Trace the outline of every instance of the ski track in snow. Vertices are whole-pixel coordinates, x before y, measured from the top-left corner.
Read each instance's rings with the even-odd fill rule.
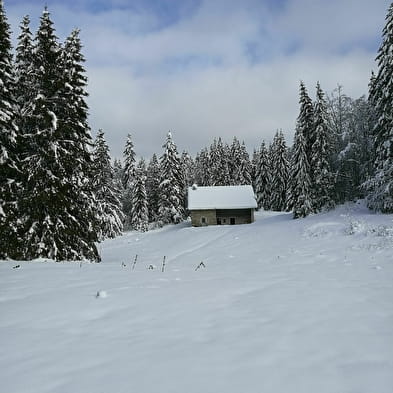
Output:
[[[108,393],[202,393],[276,392],[327,393],[391,393],[393,384],[393,236],[393,215],[371,214],[362,205],[348,204],[330,212],[294,221],[288,213],[259,212],[255,223],[250,225],[192,228],[186,223],[142,234],[130,232],[101,244],[103,261],[99,264],[43,261],[23,262],[8,261],[0,263],[0,391],[6,393]],[[164,254],[167,263],[163,274],[161,268]],[[139,259],[133,271],[132,266],[136,253]],[[206,267],[194,270],[202,260]],[[95,297],[99,291],[106,296]],[[11,268],[20,263],[21,269]]]

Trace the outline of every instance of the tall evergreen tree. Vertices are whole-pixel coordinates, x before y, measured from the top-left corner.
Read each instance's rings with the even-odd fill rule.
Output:
[[[369,93],[368,100],[374,107],[377,101],[377,92],[378,92],[376,88],[377,80],[374,71],[372,71],[371,74],[369,83],[368,88],[369,86]]]
[[[312,152],[312,147],[315,141],[315,135],[314,112],[314,108],[313,103],[311,99],[308,94],[305,84],[301,80],[300,85],[300,113],[297,121],[302,131],[305,140],[306,146],[306,151],[309,163],[311,162]]]
[[[146,176],[147,169],[146,160],[142,157],[141,157],[138,162],[136,166],[135,171],[138,169],[141,172]]]
[[[122,202],[126,228],[128,228],[131,224],[132,215],[133,185],[135,174],[136,160],[135,155],[134,146],[131,135],[128,133],[123,154],[124,161],[123,176],[122,182],[123,184]]]
[[[116,185],[119,190],[123,190],[123,184],[122,179],[123,181],[123,172],[124,172],[121,160],[115,158],[113,163],[114,177]]]
[[[94,144],[93,153],[93,160],[94,170],[92,180],[92,186],[96,198],[99,218],[99,240],[103,240],[107,238],[113,238],[121,234],[123,229],[123,221],[124,217],[121,206],[121,191],[116,187],[113,170],[110,160],[109,149],[105,139],[103,130],[99,130]]]
[[[148,204],[146,190],[145,186],[146,178],[144,161],[140,161],[137,166],[135,170],[133,185],[133,192],[132,194],[133,198],[132,202],[131,221],[131,227],[135,230],[142,232],[148,231],[148,223],[149,219],[148,210]]]
[[[24,258],[29,259],[40,257],[51,258],[57,260],[77,260],[81,259],[100,260],[95,243],[97,239],[97,214],[90,179],[92,175],[91,136],[87,121],[86,86],[80,42],[77,33],[73,33],[67,40],[64,51],[58,43],[49,13],[46,8],[43,13],[37,34],[33,60],[33,91],[36,95],[26,111],[27,127],[23,136],[30,148],[24,152],[25,156],[23,161],[25,170],[28,175],[24,180],[22,220],[24,226],[25,238]]]
[[[300,218],[305,217],[313,212],[312,203],[310,169],[307,153],[307,145],[306,140],[301,129],[297,129],[295,136],[294,148],[291,165],[291,181],[288,196],[287,204],[293,211],[293,218]]]
[[[230,147],[228,158],[229,167],[230,181],[230,185],[241,185],[243,180],[242,173],[242,162],[243,158],[241,148],[241,146],[239,141],[235,136]]]
[[[271,179],[270,206],[272,210],[279,211],[285,210],[286,206],[286,199],[288,184],[288,174],[289,168],[288,157],[288,153],[284,136],[281,130],[276,133],[272,144],[270,161],[272,170],[271,175]]]
[[[15,108],[14,95],[15,81],[13,72],[10,35],[9,26],[5,12],[3,1],[0,0],[0,259],[18,256],[18,230],[17,219],[19,214],[18,197],[20,186],[19,178],[20,174],[19,154],[17,145],[18,129],[15,123]]]
[[[270,202],[271,200],[271,185],[272,181],[271,176],[271,170],[268,151],[266,147],[265,142],[263,141],[259,150],[258,154],[258,158],[256,164],[256,182],[255,191],[257,196],[257,200],[258,208],[262,208],[266,210],[270,210],[271,206]]]
[[[78,222],[77,226],[72,220],[68,224],[68,228],[72,228],[74,235],[69,240],[78,253],[78,258],[84,258],[97,259],[95,243],[98,239],[97,232],[98,221],[95,197],[91,185],[91,179],[94,174],[93,157],[91,150],[93,142],[88,122],[87,87],[87,81],[86,72],[83,65],[85,61],[82,51],[82,45],[79,35],[79,30],[75,29],[67,38],[62,52],[63,70],[61,80],[63,84],[60,89],[61,105],[57,110],[58,114],[58,126],[63,133],[59,137],[59,145],[63,151],[63,155],[59,155],[65,178],[68,183],[70,213]]]
[[[182,167],[182,171],[184,175],[184,183],[186,187],[191,185],[195,183],[195,165],[194,161],[191,156],[188,152],[184,150],[182,153],[181,158],[180,157]]]
[[[334,176],[331,169],[330,162],[332,154],[332,142],[328,122],[328,117],[326,103],[323,92],[318,81],[317,86],[316,98],[314,114],[315,139],[312,146],[311,167],[311,179],[313,179],[312,189],[313,209],[318,212],[324,208],[329,209],[334,206],[333,196],[334,180]]]
[[[35,38],[35,47],[31,70],[33,100],[29,104],[24,113],[26,127],[23,136],[29,149],[23,150],[24,186],[21,201],[21,223],[23,224],[24,242],[23,258],[30,259],[39,257],[50,258],[57,260],[73,260],[85,258],[93,260],[99,260],[95,242],[97,238],[94,225],[95,221],[95,211],[93,195],[88,186],[90,173],[91,157],[88,151],[89,136],[87,123],[83,116],[76,120],[75,104],[82,113],[86,109],[79,99],[81,93],[74,82],[69,79],[62,51],[57,40],[49,13],[46,8],[42,15],[39,28]],[[66,91],[74,88],[78,91],[71,93],[78,97],[77,105]],[[77,121],[81,129],[74,128]]]
[[[188,202],[187,193],[188,187],[195,183],[195,171],[194,162],[192,158],[188,152],[184,150],[181,155],[180,159],[181,171],[183,177],[182,181],[183,187],[183,202],[182,200],[184,210],[186,213]]]
[[[230,181],[229,176],[228,158],[221,137],[219,137],[218,140],[214,140],[210,148],[209,157],[209,173],[210,177],[209,184],[213,186],[222,186],[229,185]]]
[[[159,213],[159,203],[160,199],[159,195],[160,175],[160,168],[158,160],[156,154],[153,155],[148,165],[147,170],[146,188],[148,204],[149,221],[154,222],[158,221]]]
[[[214,137],[213,143],[210,146],[208,159],[209,161],[209,166],[210,170],[209,177],[209,185],[219,185],[220,181],[219,164],[220,159],[219,154],[217,147],[217,141]]]
[[[383,32],[383,41],[379,49],[377,58],[378,66],[378,72],[372,87],[371,95],[371,102],[375,105],[376,123],[373,131],[375,151],[375,163],[374,165],[375,173],[366,184],[369,191],[368,200],[368,204],[370,208],[386,213],[393,213],[393,54],[392,50],[393,42],[393,2],[389,8],[386,18],[386,22]]]
[[[210,186],[210,179],[211,181],[209,162],[210,162],[209,153],[206,147],[200,151],[200,153],[196,155],[195,164],[195,183],[201,186]]]
[[[58,157],[58,152],[63,153],[59,146],[59,135],[57,111],[61,104],[59,94],[61,86],[62,68],[61,52],[49,13],[45,8],[40,20],[40,25],[35,38],[35,44],[34,55],[30,71],[32,80],[31,92],[34,96],[24,114],[24,123],[28,125],[27,132],[24,136],[28,146],[28,151],[24,151],[23,161],[26,177],[24,181],[24,190],[21,202],[23,216],[21,217],[26,235],[24,258],[29,259],[40,257],[63,259],[63,255],[58,255],[58,250],[64,247],[62,240],[57,239],[58,234],[64,224],[58,216],[58,212],[63,210],[62,194],[59,189],[63,176]]]
[[[179,223],[184,219],[185,213],[183,205],[184,195],[184,187],[182,169],[176,146],[172,138],[171,132],[168,132],[165,144],[163,145],[164,151],[163,155],[161,156],[160,165],[161,172],[159,189],[160,191],[160,197],[159,214],[160,220],[163,224],[174,223]]]
[[[240,147],[240,158],[241,158],[239,170],[240,175],[239,184],[242,185],[252,185],[252,168],[250,158],[245,145],[244,141],[243,141]]]
[[[20,26],[21,32],[18,38],[18,44],[16,48],[16,56],[15,65],[16,75],[15,94],[17,105],[18,114],[17,119],[17,123],[19,128],[22,133],[26,133],[30,130],[26,129],[25,117],[29,108],[30,103],[34,97],[34,81],[32,77],[34,73],[33,66],[33,37],[30,28],[30,20],[29,16],[25,16]]]
[[[293,210],[294,218],[305,217],[313,211],[312,206],[312,183],[310,165],[311,152],[310,147],[310,137],[313,133],[313,129],[314,124],[312,103],[308,95],[303,83],[300,84],[300,112],[297,121],[293,149],[290,166],[290,179],[287,197],[287,210]]]
[[[258,152],[256,148],[254,148],[252,157],[251,162],[251,172],[252,186],[255,192],[256,188],[256,174],[259,158],[259,150]]]
[[[128,134],[127,137],[125,146],[123,154],[124,160],[124,169],[123,186],[126,190],[131,183],[132,183],[135,173],[136,160],[135,156],[134,145],[133,143],[131,134]]]

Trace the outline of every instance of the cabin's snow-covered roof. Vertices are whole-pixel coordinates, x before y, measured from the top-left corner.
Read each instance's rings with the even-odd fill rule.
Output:
[[[245,185],[243,186],[208,186],[210,187],[193,186],[188,188],[188,209],[191,210],[220,209],[229,209],[256,208],[257,206],[253,189],[251,185]]]

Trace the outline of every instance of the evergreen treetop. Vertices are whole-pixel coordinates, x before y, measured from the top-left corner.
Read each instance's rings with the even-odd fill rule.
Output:
[[[123,186],[125,189],[129,187],[133,180],[135,173],[135,165],[136,161],[134,147],[131,134],[128,134],[123,154],[124,159]]]

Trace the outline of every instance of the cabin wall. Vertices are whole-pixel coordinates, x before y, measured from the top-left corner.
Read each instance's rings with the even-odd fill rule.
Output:
[[[217,210],[216,215],[217,213],[217,218],[221,223],[221,225],[226,225],[231,224],[231,218],[233,224],[233,219],[235,225],[240,224],[246,224],[254,222],[254,209],[223,209],[221,210]]]
[[[191,210],[191,217],[192,225],[197,227],[201,226],[214,225],[220,224],[221,225],[231,225],[246,224],[254,222],[254,209],[222,209],[218,210]]]
[[[191,216],[192,226],[198,226],[217,225],[217,221],[216,210],[195,210],[191,211]],[[205,223],[201,222],[204,217],[205,219]]]

